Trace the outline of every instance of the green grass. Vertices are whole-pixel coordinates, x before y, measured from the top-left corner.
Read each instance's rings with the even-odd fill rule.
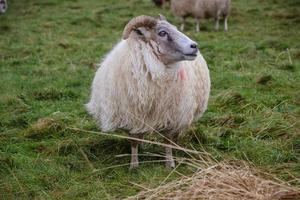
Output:
[[[130,153],[129,141],[101,136],[95,134],[71,131],[66,127],[76,127],[87,130],[98,131],[95,124],[85,111],[84,104],[88,101],[91,82],[100,59],[120,40],[123,27],[130,18],[142,14],[155,16],[161,12],[173,23],[179,26],[179,21],[167,10],[162,10],[154,7],[149,0],[108,1],[88,0],[10,0],[8,12],[0,17],[0,199],[114,199],[136,194],[141,189],[132,182],[147,187],[156,187],[170,173],[156,157],[144,156],[140,158],[143,163],[138,170],[129,171],[127,166],[118,166],[129,163],[129,156],[117,157],[117,155]],[[290,183],[300,187],[300,42],[300,5],[298,0],[279,1],[275,0],[233,1],[232,15],[229,21],[229,32],[214,32],[212,22],[205,21],[202,33],[195,33],[193,21],[188,21],[186,34],[197,41],[211,71],[212,89],[209,107],[203,118],[193,128],[198,138],[188,132],[179,140],[182,146],[199,149],[203,147],[218,159],[227,158],[234,158],[246,160],[259,168],[276,175],[280,179],[288,181],[295,180]],[[142,152],[163,153],[163,148],[147,144]],[[193,170],[183,165],[178,169],[181,173],[188,174]],[[177,150],[176,155],[184,156]],[[178,176],[172,175],[170,180]]]

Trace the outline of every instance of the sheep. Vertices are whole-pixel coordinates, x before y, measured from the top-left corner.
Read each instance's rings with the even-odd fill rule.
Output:
[[[215,30],[219,30],[219,22],[220,18],[224,17],[224,30],[228,32],[228,25],[227,23],[228,17],[230,13],[230,8],[231,0],[171,0],[171,10],[173,14],[181,18],[182,23],[181,24],[181,31],[185,30],[184,29],[185,22],[185,18],[189,16],[193,16],[195,18],[196,24],[196,32],[200,32],[200,20],[206,18],[214,18],[215,22]]]
[[[100,128],[105,132],[112,131],[117,129],[126,131],[130,137],[137,138],[143,138],[145,133],[158,132],[163,134],[168,145],[176,140],[179,133],[189,127],[193,121],[197,121],[206,110],[210,91],[210,80],[209,71],[206,62],[198,50],[197,43],[192,40],[179,31],[162,16],[157,19],[153,17],[143,15],[132,19],[125,27],[123,31],[122,40],[108,54],[102,62],[96,73],[92,84],[90,101],[86,105],[87,110],[95,119]],[[138,142],[135,140],[131,140],[131,156],[130,169],[138,167]],[[175,163],[172,155],[172,148],[166,146],[166,165],[169,169],[175,167]]]
[[[7,8],[7,4],[6,0],[0,0],[0,14],[4,13],[5,12]]]

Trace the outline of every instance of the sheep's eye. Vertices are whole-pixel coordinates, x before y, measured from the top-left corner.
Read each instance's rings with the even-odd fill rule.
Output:
[[[161,37],[165,37],[167,34],[167,32],[165,31],[161,31],[157,34]]]
[[[135,30],[138,35],[143,35],[141,31],[142,30],[137,29]]]

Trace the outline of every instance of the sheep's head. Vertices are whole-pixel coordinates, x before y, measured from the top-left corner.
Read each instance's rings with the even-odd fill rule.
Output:
[[[0,0],[0,14],[5,12],[7,8],[6,0]]]
[[[177,30],[177,28],[165,20],[167,19],[160,15],[158,19],[152,17],[146,16],[139,16],[131,20],[125,27],[123,33],[123,39],[127,39],[131,37],[143,42],[149,43],[151,46],[155,55],[157,55],[158,59],[165,64],[169,64],[180,61],[185,60],[193,60],[196,58],[198,51],[197,47],[197,43],[193,41],[184,34]]]

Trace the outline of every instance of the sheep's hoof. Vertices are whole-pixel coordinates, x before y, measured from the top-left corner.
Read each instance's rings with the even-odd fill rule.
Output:
[[[166,166],[168,169],[172,169],[175,168],[175,161],[173,160],[169,160],[171,161],[166,161]]]
[[[130,163],[130,168],[128,169],[132,170],[138,168],[139,164],[138,162],[134,162]]]

